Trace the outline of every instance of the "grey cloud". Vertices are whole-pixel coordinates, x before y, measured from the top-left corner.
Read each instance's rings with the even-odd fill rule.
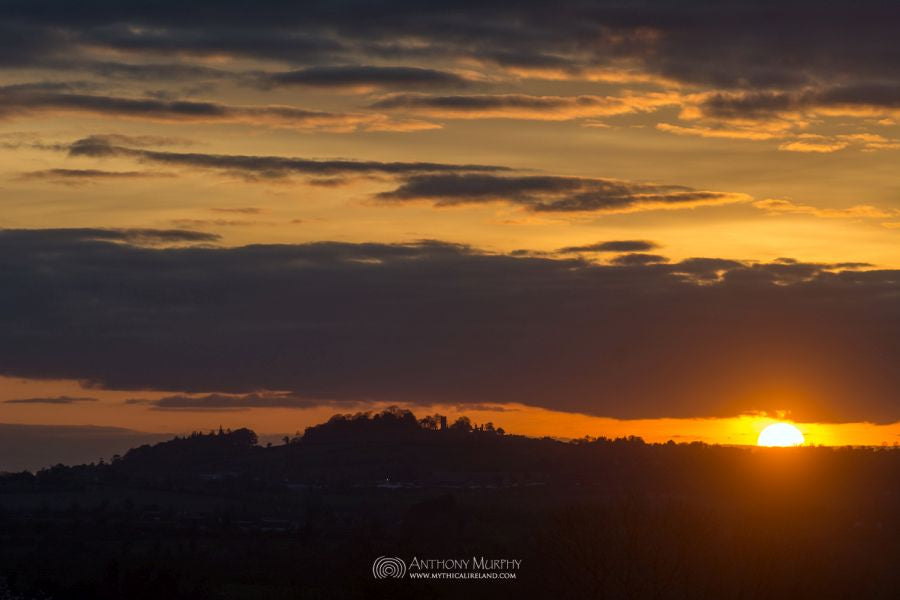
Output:
[[[713,94],[703,102],[700,107],[703,113],[709,116],[728,119],[766,119],[790,112],[840,108],[889,112],[900,109],[900,85],[880,83],[860,83],[858,84],[806,89],[799,91],[734,92]]]
[[[384,174],[397,178],[398,186],[375,195],[382,202],[397,203],[425,200],[440,206],[501,202],[516,204],[535,212],[575,213],[580,212],[607,212],[669,208],[684,208],[746,201],[750,197],[737,193],[698,190],[685,186],[644,183],[605,179],[533,175],[517,176],[499,174],[513,170],[508,167],[492,165],[338,160],[316,160],[292,157],[190,153],[151,150],[114,144],[105,136],[88,136],[68,145],[68,155],[100,158],[109,157],[126,157],[155,164],[214,170],[242,175],[249,179],[269,179],[305,175],[312,184],[341,184],[344,176]],[[634,250],[649,249],[639,245]]]
[[[112,81],[129,80],[141,82],[160,81],[170,82],[211,83],[223,80],[242,82],[248,81],[252,78],[248,73],[215,68],[203,65],[178,62],[142,63],[124,62],[108,60],[97,60],[86,57],[79,57],[77,51],[64,54],[46,55],[34,54],[14,60],[9,64],[0,63],[0,68],[13,66],[28,67],[35,70],[89,73]]]
[[[166,136],[142,135],[127,135],[115,133],[107,134],[94,134],[89,138],[96,143],[106,143],[112,145],[119,145],[142,148],[151,147],[188,146],[194,145],[195,141],[185,138]]]
[[[859,105],[890,109],[900,109],[900,84],[879,82],[880,83],[860,83],[853,85],[844,85],[827,88],[820,93],[819,100],[824,106],[835,105]]]
[[[215,55],[276,60],[290,64],[351,64],[368,55],[402,59],[458,58],[517,68],[540,68],[572,73],[625,61],[669,78],[725,88],[797,88],[816,83],[858,79],[889,80],[897,77],[900,54],[893,40],[897,25],[896,7],[884,0],[823,4],[800,0],[774,4],[739,1],[724,5],[706,2],[673,3],[659,0],[638,3],[565,1],[553,6],[538,2],[480,2],[477,6],[462,2],[411,3],[404,0],[373,3],[349,1],[336,10],[328,1],[297,4],[261,1],[252,12],[240,3],[203,1],[177,4],[165,1],[138,5],[97,0],[80,2],[77,10],[63,0],[21,0],[4,3],[0,15],[9,28],[9,43],[0,46],[0,54],[8,65],[31,65],[47,58],[80,52],[86,47],[154,56]]]
[[[894,422],[900,418],[896,401],[900,271],[848,270],[837,265],[796,262],[753,263],[706,257],[671,263],[600,265],[581,260],[485,253],[470,247],[431,241],[402,244],[351,244],[331,242],[291,245],[145,247],[123,242],[130,234],[100,236],[94,231],[37,230],[0,233],[0,287],[10,292],[0,299],[0,359],[3,374],[23,377],[72,378],[111,388],[170,390],[174,395],[266,395],[259,390],[285,390],[291,397],[363,402],[377,401],[422,404],[521,404],[621,418],[727,416],[749,411],[789,409],[796,420]]]
[[[57,229],[53,230],[39,229],[3,229],[3,236],[7,242],[29,246],[32,240],[39,245],[44,241],[43,236],[49,236],[55,243],[66,244],[86,244],[107,242],[151,246],[174,244],[212,243],[219,240],[220,236],[211,233],[177,229],[116,229],[83,228],[79,229]]]
[[[44,404],[59,405],[80,403],[87,402],[96,402],[97,398],[86,397],[55,396],[57,397],[38,397],[14,399],[5,400],[4,403],[13,404]]]
[[[724,273],[729,271],[743,268],[743,265],[737,261],[725,259],[700,257],[698,258],[690,258],[682,261],[676,265],[675,270],[678,273],[682,273],[693,276],[700,280],[713,280],[717,279]]]
[[[46,180],[68,184],[95,181],[143,178],[164,176],[166,174],[144,171],[107,171],[95,169],[68,169],[58,168],[45,170],[28,172],[21,174],[20,178],[27,180]]]
[[[224,394],[209,394],[197,396],[175,395],[151,400],[138,398],[126,400],[126,404],[139,404],[149,406],[156,410],[173,411],[226,411],[245,410],[257,408],[288,408],[303,409],[323,405],[348,404],[344,402],[337,402],[300,397],[288,394],[255,394],[228,395]]]
[[[377,130],[392,130],[401,131],[419,128],[427,125],[405,121],[393,121],[380,115],[369,113],[346,113],[311,110],[290,106],[271,105],[253,106],[239,106],[210,101],[110,96],[99,94],[85,94],[73,89],[72,83],[23,84],[0,87],[0,117],[11,117],[42,112],[76,112],[116,117],[182,122],[207,122],[260,124],[302,129],[322,129],[334,131]]]
[[[83,69],[109,79],[128,79],[140,81],[184,81],[195,83],[201,80],[240,79],[245,76],[242,74],[195,64],[168,63],[141,64],[106,61],[92,61],[86,62],[70,61],[63,62],[57,66],[73,69]]]
[[[611,241],[599,242],[593,244],[560,248],[557,252],[561,254],[588,252],[642,252],[655,249],[659,247],[655,242],[643,240],[615,240]]]
[[[428,200],[439,206],[447,206],[493,202],[506,202],[520,205],[534,212],[596,212],[667,207],[688,207],[706,204],[732,203],[747,200],[746,196],[739,194],[696,190],[684,186],[651,184],[605,179],[545,176],[504,176],[489,174],[454,174],[413,175],[408,177],[396,189],[378,194],[378,198],[386,202],[405,202],[417,200]]]
[[[784,92],[750,92],[752,93],[715,94],[704,100],[701,106],[703,113],[709,116],[728,119],[742,119],[749,118],[753,119],[766,118],[782,113],[808,107],[811,103],[802,96]]]
[[[263,223],[259,221],[230,219],[174,219],[169,222],[176,227],[192,228],[201,227],[209,227],[250,226],[259,225]]]
[[[195,153],[180,153],[149,150],[116,145],[103,136],[90,136],[71,143],[68,152],[72,156],[107,157],[117,156],[134,158],[154,163],[233,172],[241,172],[258,177],[273,178],[295,175],[360,175],[377,173],[399,175],[407,173],[470,171],[507,171],[506,167],[486,165],[458,165],[424,162],[389,162],[342,160],[316,160],[303,158],[247,155],[226,155]]]
[[[440,109],[448,111],[478,111],[504,109],[519,109],[544,110],[568,107],[574,104],[594,105],[598,101],[590,97],[547,97],[519,94],[434,96],[415,94],[393,94],[372,104],[372,108],[394,109],[399,108],[423,108]]]
[[[610,262],[615,265],[630,266],[635,266],[656,264],[669,262],[665,256],[642,253],[630,253],[614,257]]]
[[[263,212],[262,208],[254,207],[213,207],[211,210],[214,212],[227,213],[250,214],[259,214]]]
[[[225,117],[234,111],[228,106],[213,102],[181,101],[166,101],[147,98],[131,98],[96,95],[89,95],[68,91],[72,84],[58,84],[52,83],[5,86],[0,89],[0,114],[10,115],[16,112],[32,112],[44,109],[55,109],[94,112],[114,115],[139,116],[175,119]]]
[[[383,88],[440,87],[463,87],[470,84],[470,81],[454,73],[418,67],[391,66],[346,65],[348,66],[329,66],[309,67],[304,69],[284,72],[267,73],[260,76],[257,83],[264,86],[286,86],[335,87],[368,86]]]
[[[638,112],[654,111],[664,106],[678,104],[676,95],[656,92],[639,95],[602,96],[594,95],[573,95],[565,96],[514,94],[430,95],[415,93],[397,93],[388,95],[371,104],[370,108],[391,110],[400,109],[430,117],[464,119],[503,118],[543,120],[567,120],[591,117],[612,116]]]
[[[125,24],[111,25],[101,29],[81,30],[82,37],[93,43],[136,53],[152,53],[169,56],[184,54],[200,56],[228,55],[282,60],[294,63],[326,60],[344,55],[348,47],[334,36],[324,33],[293,31],[271,22],[255,28],[246,20],[223,27],[217,27],[207,20],[204,27],[184,27],[180,26],[144,31],[137,34]],[[220,5],[213,7],[213,12],[222,10]]]

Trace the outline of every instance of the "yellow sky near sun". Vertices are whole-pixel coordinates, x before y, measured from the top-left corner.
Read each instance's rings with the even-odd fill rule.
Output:
[[[70,425],[93,425],[123,427],[140,431],[180,434],[196,430],[204,431],[222,426],[228,428],[249,427],[262,434],[302,432],[306,427],[323,422],[334,414],[387,408],[388,403],[314,406],[310,408],[267,408],[236,410],[155,410],[146,404],[124,404],[127,399],[155,400],[172,394],[153,390],[130,391],[86,389],[73,380],[27,380],[0,376],[0,423]],[[698,441],[715,444],[754,445],[759,434],[767,425],[784,420],[776,416],[746,415],[728,418],[670,418],[623,420],[550,410],[517,404],[500,406],[435,405],[410,407],[418,417],[438,413],[453,419],[466,415],[477,423],[491,422],[511,433],[532,436],[550,436],[562,438],[641,436],[646,442],[661,443],[671,440],[680,443]],[[900,424],[861,423],[795,423],[804,435],[807,445],[893,445],[900,442]],[[6,399],[66,397],[96,399],[69,404],[9,404]]]

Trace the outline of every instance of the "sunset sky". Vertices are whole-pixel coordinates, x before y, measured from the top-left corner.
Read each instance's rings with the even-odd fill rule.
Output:
[[[900,442],[900,52],[896,4],[863,1],[849,10],[811,2],[555,2],[254,2],[146,2],[23,0],[0,4],[0,423],[114,426],[154,433],[248,426],[262,433],[294,432],[339,413],[403,406],[418,414],[468,415],[517,433],[566,437],[640,435],[646,439],[748,444],[774,420],[796,421],[810,444],[892,444]]]

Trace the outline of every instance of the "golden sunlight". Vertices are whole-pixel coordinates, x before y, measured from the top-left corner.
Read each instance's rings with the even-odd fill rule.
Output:
[[[766,427],[759,435],[757,442],[757,446],[776,447],[788,447],[802,445],[805,440],[801,431],[796,427],[788,423],[776,423]]]

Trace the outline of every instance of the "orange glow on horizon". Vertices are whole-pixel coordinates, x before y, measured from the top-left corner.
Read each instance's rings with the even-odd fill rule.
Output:
[[[246,408],[227,410],[154,410],[150,404],[126,404],[126,400],[136,398],[151,400],[167,396],[170,392],[87,389],[74,380],[26,380],[0,376],[0,423],[38,424],[93,425],[122,427],[145,432],[185,433],[195,430],[207,431],[220,425],[232,428],[249,427],[261,434],[293,433],[325,421],[334,414],[383,410],[387,403],[350,403],[342,405],[324,405],[305,408]],[[440,413],[453,420],[465,414],[477,423],[491,422],[509,433],[537,437],[548,436],[564,439],[575,439],[587,436],[609,438],[639,436],[649,443],[663,443],[672,440],[678,443],[700,442],[712,444],[756,446],[761,432],[771,425],[783,422],[783,418],[754,415],[714,418],[659,418],[626,420],[551,410],[518,404],[496,405],[456,405],[406,406],[420,418],[428,414]],[[802,433],[806,445],[841,446],[846,445],[891,446],[900,441],[900,424],[846,423],[798,423],[791,423]],[[9,399],[56,396],[93,397],[95,401],[66,404],[11,404],[2,402]]]

